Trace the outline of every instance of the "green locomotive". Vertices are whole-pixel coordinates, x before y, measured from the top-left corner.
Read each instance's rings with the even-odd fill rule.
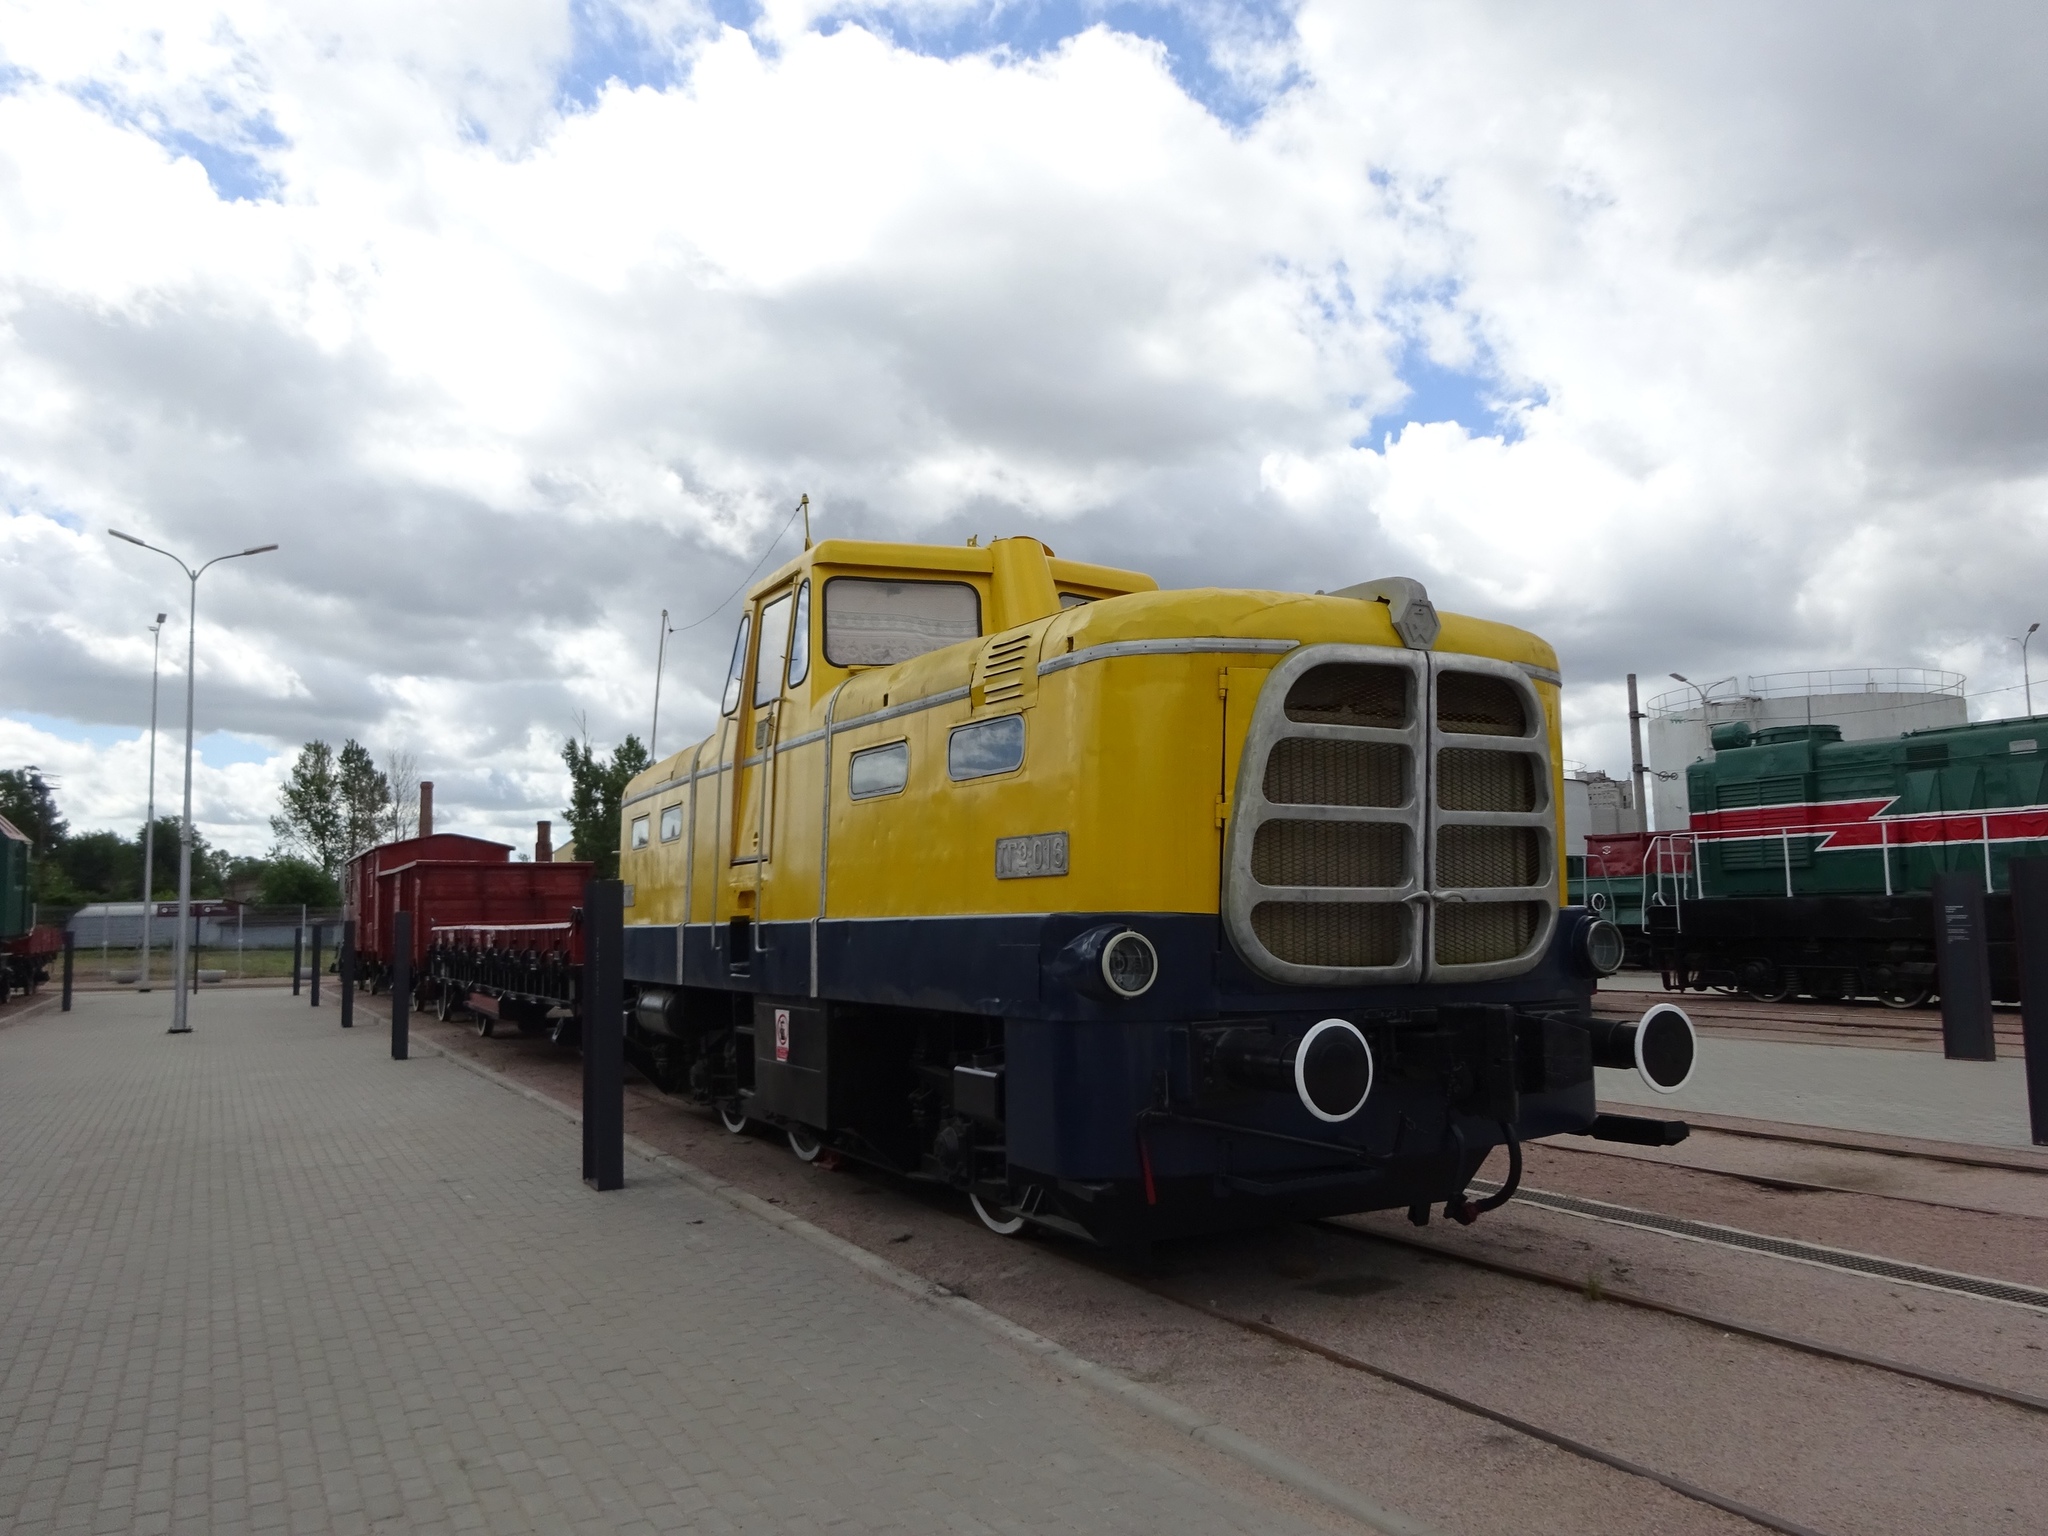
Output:
[[[1977,871],[1986,885],[1994,992],[2006,1000],[2018,995],[2008,892],[2012,859],[2048,855],[2048,716],[1915,732],[1884,740],[1845,742],[1833,724],[1753,729],[1745,723],[1721,724],[1710,735],[1715,755],[1688,768],[1689,830],[1591,841],[1573,896],[1603,907],[1674,988],[1740,989],[1759,999],[1875,997],[1900,1008],[1925,1002],[1934,988],[1935,956],[1930,884],[1937,872]]]

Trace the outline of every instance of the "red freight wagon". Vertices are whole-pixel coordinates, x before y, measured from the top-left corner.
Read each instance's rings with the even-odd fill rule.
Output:
[[[386,872],[424,860],[461,863],[485,867],[507,866],[513,850],[509,845],[459,834],[430,834],[376,846],[354,857],[347,867],[344,888],[345,914],[356,922],[359,974],[380,990],[390,967],[390,886],[381,879]]]
[[[412,974],[425,977],[423,965],[438,926],[490,924],[565,923],[581,902],[593,868],[586,862],[488,863],[441,860],[421,860],[384,869],[377,874],[379,927],[375,935],[379,960],[387,969],[391,958],[391,917],[400,910],[412,914]]]

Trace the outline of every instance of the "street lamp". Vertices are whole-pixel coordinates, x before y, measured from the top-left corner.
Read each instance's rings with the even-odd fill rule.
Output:
[[[191,872],[193,841],[192,800],[192,757],[194,741],[194,693],[196,653],[196,596],[198,579],[215,563],[277,550],[276,543],[251,547],[209,560],[195,570],[176,555],[124,532],[108,529],[110,536],[170,558],[189,578],[187,690],[184,761],[183,810],[180,834],[179,922],[175,943],[174,971],[176,988],[171,1034],[190,1032],[187,995],[187,967],[189,956]]]
[[[151,991],[151,922],[154,904],[153,863],[154,839],[154,776],[158,723],[158,688],[161,632],[168,615],[160,611],[150,629],[153,639],[152,702],[149,749],[148,792],[144,837],[144,862],[141,928],[141,949],[138,992]]]
[[[1725,684],[1737,682],[1737,678],[1733,675],[1716,681],[1702,688],[1683,675],[1672,671],[1670,676],[1693,690],[1701,699],[1703,724],[1708,722],[1708,707],[1712,691]]]
[[[2030,625],[2023,636],[2010,638],[2022,648],[2023,674],[2027,715],[2031,718],[2033,714],[2031,703],[2031,683],[2028,659],[2028,645],[2033,634],[2041,627],[2038,620]]]

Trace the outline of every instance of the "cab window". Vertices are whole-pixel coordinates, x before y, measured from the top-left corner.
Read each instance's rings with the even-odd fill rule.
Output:
[[[810,655],[810,609],[811,585],[807,579],[798,589],[789,652],[787,680],[791,689],[800,684],[807,678]]]
[[[791,630],[792,595],[786,593],[762,608],[760,624],[760,648],[755,671],[753,703],[757,708],[771,703],[780,695]]]
[[[732,715],[739,705],[746,661],[751,619],[751,615],[743,613],[739,625],[725,689],[721,704],[721,714]]]
[[[663,808],[660,817],[660,839],[665,842],[674,841],[681,837],[683,809],[680,804]]]
[[[636,850],[644,848],[649,844],[649,818],[645,816],[634,818],[631,825],[631,847]]]
[[[973,586],[962,582],[835,577],[824,585],[824,639],[826,660],[837,666],[892,665],[980,635],[979,595]]]

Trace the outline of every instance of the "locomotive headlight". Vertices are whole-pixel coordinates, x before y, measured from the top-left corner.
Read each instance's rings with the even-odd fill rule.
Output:
[[[1577,936],[1578,957],[1585,969],[1595,976],[1608,976],[1619,970],[1623,962],[1625,951],[1623,938],[1617,925],[1603,918],[1593,917],[1580,924]]]
[[[1100,963],[1103,980],[1118,997],[1135,999],[1150,989],[1158,975],[1158,958],[1154,946],[1145,936],[1133,930],[1126,930],[1109,939],[1103,946]]]

